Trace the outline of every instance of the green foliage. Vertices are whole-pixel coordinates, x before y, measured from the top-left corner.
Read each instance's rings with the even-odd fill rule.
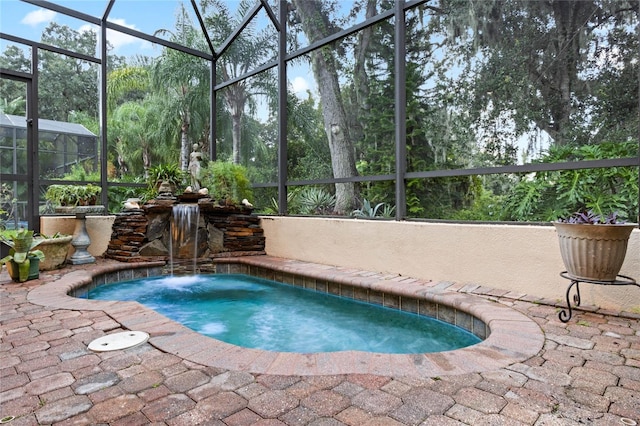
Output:
[[[43,252],[35,249],[43,240],[34,238],[34,231],[23,229],[12,233],[8,237],[4,234],[0,234],[0,241],[10,247],[9,254],[0,260],[0,265],[10,262],[17,264],[18,272],[18,280],[21,282],[28,280],[31,259],[35,259],[44,260],[45,256]]]
[[[391,218],[395,210],[395,206],[392,206],[382,202],[378,203],[374,206],[365,198],[361,209],[357,209],[352,212],[351,215],[357,218],[372,218],[376,217]]]
[[[295,205],[297,202],[297,193],[300,192],[295,189],[294,189],[287,192],[287,205],[289,214],[299,213],[298,209]],[[269,198],[269,204],[264,207],[262,211],[265,214],[279,214],[279,205],[278,200],[274,197]]]
[[[108,74],[107,83],[107,107],[109,112],[113,111],[119,104],[134,100],[140,100],[144,97],[144,93],[148,91],[150,82],[149,69],[142,66],[129,66],[114,70]]]
[[[238,203],[243,199],[251,200],[253,196],[250,182],[247,176],[247,171],[245,167],[234,163],[222,161],[208,162],[208,164],[202,173],[202,187],[208,188],[210,196],[217,200],[222,200],[234,203]]]
[[[553,146],[542,162],[560,162],[637,156],[637,142],[614,144],[606,141],[637,141],[639,46],[636,9],[621,1],[545,2],[446,0],[434,8],[417,5],[406,12],[406,141],[408,172],[515,164],[523,139],[531,146],[540,134],[548,135]],[[238,77],[270,60],[274,55],[275,30],[248,25],[216,62],[219,81],[211,82],[208,61],[168,48],[144,63],[112,69],[117,59],[109,55],[107,82],[109,157],[122,177],[143,176],[152,164],[183,162],[177,146],[217,144],[218,158],[236,158],[238,152],[253,182],[274,182],[277,178],[278,132],[273,69],[236,82],[218,92],[216,111],[216,141],[209,141],[209,96],[212,84]],[[407,180],[406,205],[408,216],[465,220],[551,220],[585,207],[600,213],[615,210],[633,221],[638,215],[638,167],[540,172],[518,177],[502,175]],[[363,176],[394,175],[396,166],[394,20],[384,20],[322,49],[321,53],[337,63],[341,94],[353,140],[358,173]],[[81,123],[98,135],[98,64],[43,49],[39,50],[38,86],[40,117]],[[311,91],[305,100],[289,92],[287,104],[287,181],[321,179],[333,176],[331,153],[325,132],[321,104]],[[222,0],[203,0],[201,7],[215,47],[223,44],[255,2],[247,0],[232,8]],[[43,31],[42,43],[94,57],[97,44],[96,33],[80,32],[53,22]],[[326,214],[333,188],[289,190],[289,213]],[[173,30],[160,30],[167,39],[206,52],[210,48],[184,8],[179,9]],[[337,3],[323,2],[321,25],[331,32],[365,12],[365,3],[380,12],[394,6],[391,0],[353,3],[351,14],[339,19]],[[4,79],[0,88],[1,109],[22,115],[26,104],[24,84]],[[386,203],[378,210],[393,209],[395,182],[379,180],[362,183],[362,198]],[[0,67],[24,73],[35,72],[26,51],[9,44],[0,56]],[[109,207],[118,209],[126,198],[148,198],[154,195],[157,176],[143,195],[137,189],[109,188]],[[100,173],[93,171],[93,160],[76,165],[63,179],[75,181],[100,181]],[[0,220],[15,217],[13,201],[26,199],[19,193],[7,198],[0,196]],[[17,150],[4,152],[0,164],[10,164],[10,153],[26,164],[26,148],[19,140]],[[261,100],[271,108],[267,124],[254,113]],[[55,148],[53,142],[40,141],[40,164]],[[272,193],[264,190],[266,210],[278,211]],[[233,198],[233,184],[220,198]],[[168,180],[181,187],[184,177]],[[296,42],[292,39],[288,48],[293,52]]]
[[[179,141],[180,163],[182,170],[187,168],[191,144],[195,142],[204,147],[209,143],[207,139],[210,111],[210,63],[202,58],[169,48],[164,48],[160,56],[154,60],[150,73],[152,90],[158,96],[163,106],[157,110],[157,117],[153,117],[163,137],[157,140]],[[209,48],[200,28],[192,20],[184,5],[180,5],[176,14],[176,19],[173,31],[162,29],[155,34],[163,36],[169,40],[200,51],[207,51]]]
[[[26,100],[22,96],[10,100],[6,98],[0,99],[0,112],[10,115],[17,115],[26,116]]]
[[[186,177],[186,173],[180,168],[178,164],[172,163],[165,164],[161,164],[153,166],[149,169],[149,175],[147,181],[150,188],[156,188],[163,181],[176,186],[177,188],[183,185],[183,182]]]
[[[287,135],[288,152],[287,171],[289,178],[293,180],[320,179],[332,175],[330,148],[327,143],[321,111],[319,107],[311,96],[304,100],[300,100],[293,94],[288,97],[287,109],[291,112],[288,114]],[[274,128],[277,124],[277,115],[273,115],[271,122]]]
[[[313,187],[306,187],[297,193],[296,201],[299,206],[299,213],[306,215],[328,215],[332,213],[336,202],[336,198],[335,195],[330,193],[323,188]]]
[[[609,167],[601,168],[543,172],[533,173],[522,177],[511,193],[506,197],[503,216],[506,220],[529,221],[550,221],[567,216],[572,212],[583,210],[591,210],[600,215],[605,215],[610,212],[616,211],[622,219],[633,220],[638,217],[638,167]],[[547,163],[570,161],[633,157],[639,155],[637,142],[630,141],[617,143],[612,142],[576,147],[552,147],[541,161]]]
[[[45,195],[45,199],[55,205],[62,206],[78,206],[95,205],[101,193],[101,187],[93,184],[81,185],[61,185],[55,184],[48,187]]]
[[[94,118],[98,117],[99,98],[98,94],[98,77],[99,65],[47,50],[39,50],[39,76],[38,80],[39,112],[41,117],[62,121],[69,121],[69,111],[82,111]],[[65,25],[61,25],[52,21],[43,32],[41,42],[90,56],[95,55],[97,45],[97,33],[93,31],[77,31]]]
[[[91,171],[93,165],[75,164],[71,168],[71,172],[68,173],[61,179],[71,181],[100,181],[100,171]]]
[[[290,189],[287,193],[287,214],[310,215],[332,215],[336,201],[336,197],[325,188],[321,187],[295,187]],[[263,213],[268,214],[278,214],[279,210],[279,206],[276,199],[272,197],[268,206],[263,209]]]
[[[0,231],[6,229],[6,223],[13,215],[14,210],[15,206],[15,198],[12,189],[10,185],[6,183],[2,183],[0,186]]]
[[[495,195],[490,191],[484,188],[480,188],[479,194],[473,198],[470,206],[452,213],[451,220],[469,221],[493,221],[500,220],[502,211],[503,196]]]
[[[148,187],[146,189],[142,188],[132,187],[110,186],[108,192],[108,210],[113,213],[120,212],[125,201],[130,198],[137,198],[144,202],[158,195],[154,187],[151,191]]]
[[[42,239],[34,239],[34,231],[25,229],[23,228],[6,236],[3,234],[0,235],[0,241],[11,248],[8,256],[0,259],[0,265],[10,261],[20,264],[26,262],[29,257],[36,257],[41,260],[45,259],[42,251],[34,249],[42,242]]]

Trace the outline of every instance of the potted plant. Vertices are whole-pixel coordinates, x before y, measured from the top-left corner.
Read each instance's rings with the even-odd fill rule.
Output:
[[[45,194],[45,199],[55,206],[56,213],[67,213],[72,214],[79,213],[102,213],[105,207],[96,205],[102,190],[100,186],[91,184],[83,185],[67,185],[55,184],[49,186]]]
[[[150,187],[148,188],[158,190],[163,183],[165,186],[170,188],[171,193],[176,193],[177,189],[182,186],[185,176],[185,172],[180,169],[180,167],[176,164],[167,163],[154,166],[149,169],[149,175],[147,180]]]
[[[40,250],[34,250],[42,241],[33,237],[34,232],[26,229],[21,229],[9,237],[4,236],[0,236],[2,242],[10,247],[9,255],[0,260],[0,265],[6,264],[10,277],[17,282],[22,282],[39,277],[39,262],[45,258],[44,253]]]
[[[561,255],[569,277],[577,280],[600,281],[612,282],[616,280],[625,258],[629,238],[632,230],[639,225],[626,223],[618,219],[617,214],[613,213],[607,216],[601,216],[591,211],[575,213],[568,218],[553,222],[558,235]]]
[[[54,235],[48,236],[41,233],[38,248],[45,254],[45,260],[40,261],[39,268],[40,271],[44,271],[56,269],[62,267],[66,260],[69,248],[73,237],[71,235],[63,234],[56,232]]]

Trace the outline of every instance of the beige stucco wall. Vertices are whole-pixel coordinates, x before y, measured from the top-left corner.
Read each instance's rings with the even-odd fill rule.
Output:
[[[456,224],[318,218],[268,217],[261,218],[266,238],[266,250],[269,255],[333,265],[337,265],[374,271],[396,273],[416,278],[477,284],[547,298],[564,300],[569,282],[558,275],[564,269],[560,255],[554,226]],[[629,311],[640,311],[640,287],[630,286],[618,287],[581,284],[582,304]],[[640,229],[632,232],[625,261],[621,273],[640,280]]]
[[[101,256],[106,252],[111,236],[111,231],[113,223],[115,219],[115,215],[96,215],[96,216],[86,216],[86,229],[91,241],[91,243],[87,249],[90,254],[94,256]],[[75,216],[42,216],[40,219],[40,233],[47,235],[52,235],[58,232],[65,234],[73,235],[75,230],[76,222]],[[69,256],[76,250],[70,246]]]

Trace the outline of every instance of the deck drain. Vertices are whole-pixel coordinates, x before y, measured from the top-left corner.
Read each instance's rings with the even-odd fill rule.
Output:
[[[111,334],[101,337],[92,341],[88,346],[89,349],[96,352],[102,352],[118,350],[129,348],[145,343],[149,339],[149,335],[145,332],[137,331],[126,331],[128,332],[123,332]]]

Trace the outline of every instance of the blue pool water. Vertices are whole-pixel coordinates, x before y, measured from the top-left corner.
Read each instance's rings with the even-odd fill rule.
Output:
[[[420,353],[446,351],[472,345],[481,341],[476,336],[462,329],[431,318],[330,295],[246,275],[234,274],[214,274],[216,275],[167,276],[121,282],[100,286],[89,292],[89,299],[136,301],[200,333],[238,346],[283,352],[311,353],[353,350],[383,353]]]

